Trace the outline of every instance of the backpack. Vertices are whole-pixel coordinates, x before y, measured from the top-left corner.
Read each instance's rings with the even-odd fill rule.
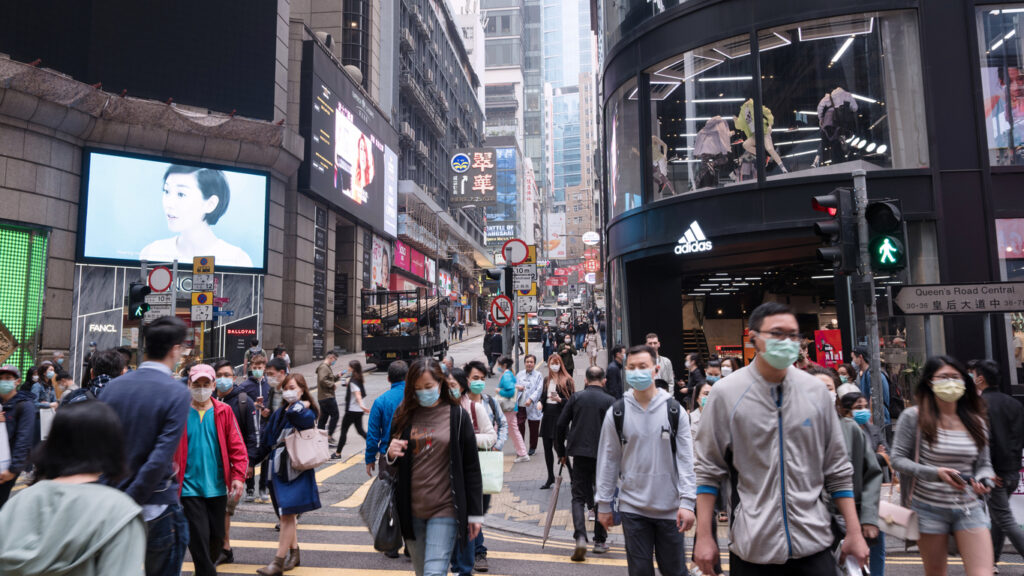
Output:
[[[856,126],[856,114],[852,109],[849,103],[845,102],[837,107],[830,92],[829,97],[829,104],[825,109],[825,113],[822,117],[827,117],[827,110],[832,109],[831,123],[821,127],[829,140],[834,140],[842,138],[854,133]]]
[[[666,404],[671,434],[670,439],[670,443],[673,459],[676,459],[677,449],[677,441],[676,437],[678,431],[681,406],[674,398],[670,398]],[[623,432],[624,412],[625,403],[623,398],[619,398],[612,406],[613,421],[615,426],[616,432],[623,447],[627,442]]]

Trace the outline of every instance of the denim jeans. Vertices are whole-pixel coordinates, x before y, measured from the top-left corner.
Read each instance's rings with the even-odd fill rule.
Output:
[[[468,543],[468,545],[460,547],[457,542],[454,545],[451,560],[451,573],[461,576],[468,576],[472,574],[474,566],[476,554],[476,542],[475,540]]]
[[[450,561],[457,537],[457,522],[455,518],[435,518],[427,520],[413,517],[413,530],[415,539],[405,541],[417,576],[447,576]]]
[[[145,561],[145,571],[147,576],[178,576],[181,571],[185,553],[189,540],[189,533],[187,521],[183,509],[180,504],[176,503],[168,506],[162,515],[147,523],[147,545]]]
[[[885,570],[885,560],[886,556],[885,539],[885,534],[880,530],[876,542],[868,548],[870,552],[869,561],[869,568],[871,576],[884,576]]]

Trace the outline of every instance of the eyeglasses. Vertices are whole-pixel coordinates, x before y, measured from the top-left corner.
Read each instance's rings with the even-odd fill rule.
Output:
[[[803,335],[797,331],[796,333],[773,330],[774,331],[764,332],[757,331],[757,333],[761,334],[775,340],[790,340],[798,342],[803,341]]]

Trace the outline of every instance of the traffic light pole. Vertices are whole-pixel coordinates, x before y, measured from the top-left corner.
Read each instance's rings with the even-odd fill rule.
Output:
[[[853,173],[854,183],[854,193],[858,230],[859,259],[858,266],[862,282],[868,285],[870,295],[867,302],[865,318],[867,333],[870,369],[872,421],[881,428],[885,421],[885,408],[881,370],[878,320],[874,279],[869,251],[869,231],[866,216],[868,201],[866,186],[866,171],[856,169]]]
[[[139,333],[138,346],[136,357],[137,366],[141,366],[144,348],[144,330],[145,322],[144,318],[139,320],[139,325],[138,329]],[[148,268],[147,261],[143,260],[140,266],[140,281],[146,285],[148,282]]]

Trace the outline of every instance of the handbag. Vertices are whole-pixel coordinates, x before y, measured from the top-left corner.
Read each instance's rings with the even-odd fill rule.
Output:
[[[364,500],[359,509],[359,514],[374,540],[374,547],[376,551],[387,552],[397,550],[402,544],[403,540],[395,498],[396,490],[396,483],[394,477],[382,469],[381,472],[371,485]]]
[[[479,452],[479,458],[482,482],[482,490],[484,494],[500,494],[503,484],[503,478],[504,456],[502,452],[492,451],[483,451]]]
[[[330,456],[330,450],[328,444],[328,436],[325,430],[314,427],[306,430],[294,430],[285,437],[284,441],[292,468],[299,471],[304,471],[313,469],[327,461]]]
[[[0,424],[0,472],[4,472],[8,470],[12,460],[8,434],[6,424]],[[2,408],[0,408],[0,414],[4,414]]]
[[[901,505],[899,492],[894,496],[894,486],[898,483],[895,477],[889,487],[888,496],[881,499],[879,503],[879,511],[880,531],[906,541],[916,541],[920,538],[919,522],[916,512],[909,508],[916,483],[916,477],[911,480],[910,489],[905,501],[907,506]],[[921,435],[920,428],[917,429],[914,460],[916,464],[919,459]]]

